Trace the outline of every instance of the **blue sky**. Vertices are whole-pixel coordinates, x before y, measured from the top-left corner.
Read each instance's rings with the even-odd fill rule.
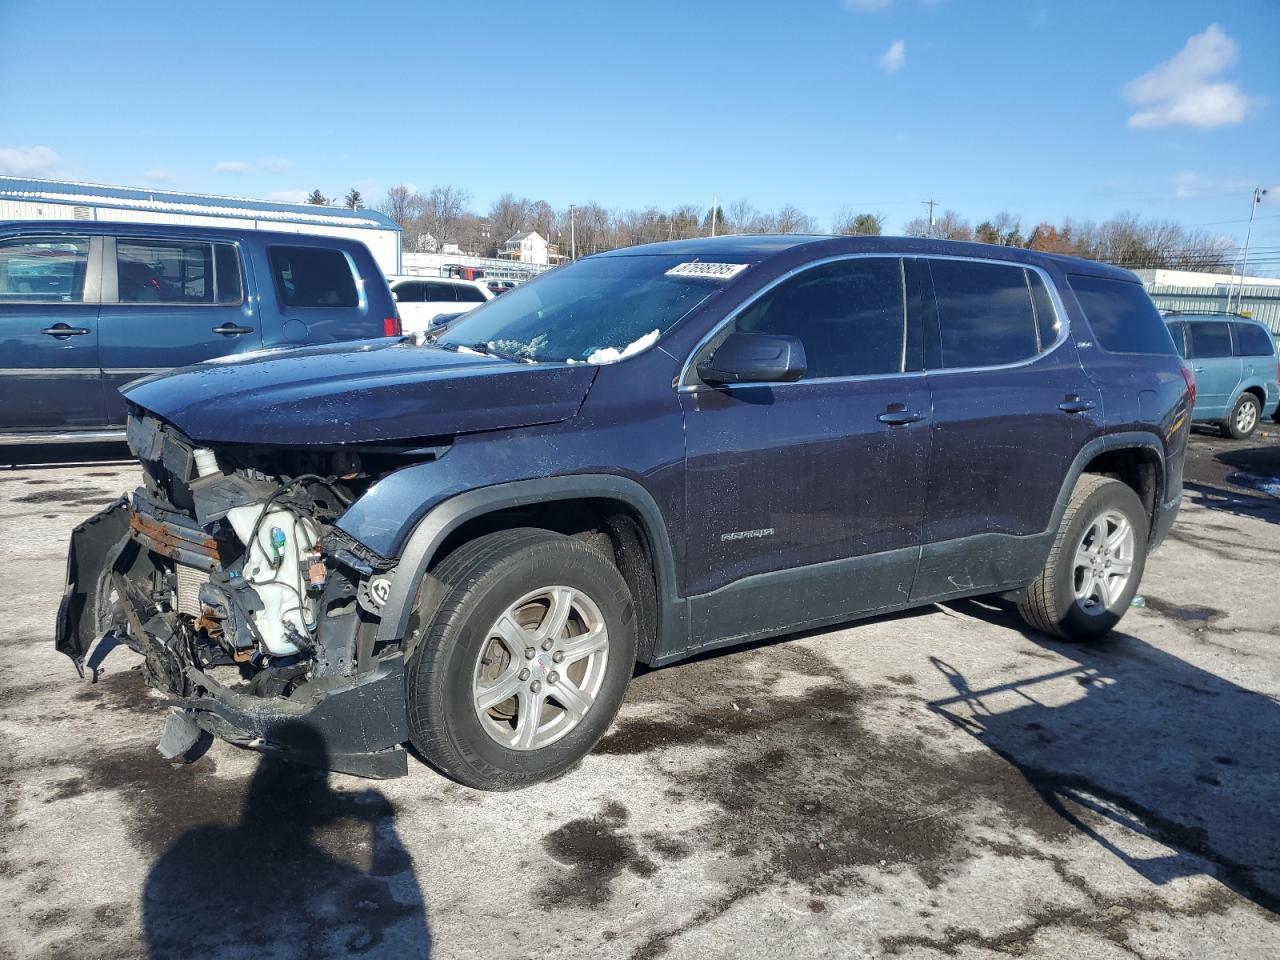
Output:
[[[1007,0],[799,0],[786,3],[413,3],[40,4],[0,1],[0,171],[236,195],[285,197],[315,187],[336,196],[355,184],[373,201],[395,182],[461,185],[479,210],[506,189],[560,206],[591,201],[621,207],[748,199],[764,210],[792,202],[826,225],[841,207],[879,212],[895,231],[930,197],[976,221],[1005,208],[1023,216],[1025,226],[1070,215],[1100,219],[1125,209],[1221,231],[1242,241],[1252,186],[1280,187],[1280,3],[1272,0],[1126,2]],[[1259,207],[1253,242],[1280,248],[1280,188]]]

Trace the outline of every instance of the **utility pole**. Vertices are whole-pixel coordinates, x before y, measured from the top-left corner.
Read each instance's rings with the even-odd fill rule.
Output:
[[[713,193],[713,201],[711,213],[712,214],[711,225],[711,236],[716,237],[717,218],[718,208],[717,196]]]
[[[569,210],[571,230],[571,260],[576,262],[576,233],[574,216],[575,204],[569,204]]]
[[[1251,211],[1244,249],[1240,281],[1237,294],[1237,312],[1241,311],[1243,292],[1244,278],[1247,272],[1247,267],[1252,228],[1257,208],[1268,191],[1260,187],[1256,187],[1253,192],[1251,206]]]
[[[932,237],[935,223],[934,216],[934,208],[936,205],[936,201],[932,199],[921,202],[928,207],[928,229],[927,236]]]

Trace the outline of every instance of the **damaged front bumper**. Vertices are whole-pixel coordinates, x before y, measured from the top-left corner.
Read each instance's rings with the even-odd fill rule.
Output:
[[[298,683],[302,666],[271,666],[249,677],[249,663],[222,663],[238,682],[217,678],[198,646],[189,620],[146,599],[146,579],[175,562],[215,569],[220,545],[204,531],[178,517],[149,514],[144,496],[119,500],[74,529],[69,550],[66,585],[58,612],[55,647],[70,658],[81,675],[95,679],[102,656],[119,642],[143,656],[146,682],[167,695],[184,721],[234,744],[325,769],[376,778],[403,776],[408,770],[403,743],[408,740],[403,657],[397,649],[363,657],[357,672],[354,662],[344,675],[317,676]]]

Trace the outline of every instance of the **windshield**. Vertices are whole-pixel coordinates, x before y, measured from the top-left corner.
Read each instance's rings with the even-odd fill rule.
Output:
[[[695,268],[688,267],[697,257],[639,255],[592,258],[549,272],[502,295],[458,319],[437,341],[441,345],[536,361],[609,363],[647,348],[724,285],[744,264],[700,264]]]

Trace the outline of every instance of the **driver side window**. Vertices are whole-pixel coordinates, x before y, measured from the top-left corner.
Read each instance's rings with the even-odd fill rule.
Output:
[[[786,335],[798,338],[805,348],[808,369],[802,380],[903,372],[906,337],[906,317],[902,260],[895,258],[856,258],[828,263],[806,270],[774,287],[745,309],[737,318],[736,329],[741,332]]]

